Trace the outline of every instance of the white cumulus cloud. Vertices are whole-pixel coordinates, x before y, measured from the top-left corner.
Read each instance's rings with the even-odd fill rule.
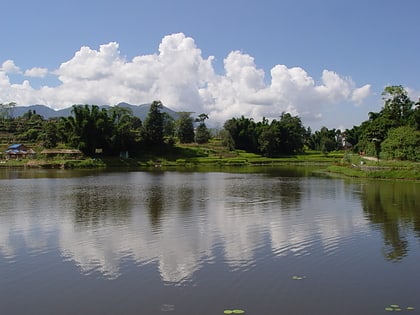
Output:
[[[44,78],[48,73],[48,69],[44,68],[37,67],[30,69],[29,69],[25,71],[24,75],[27,77],[35,77]]]
[[[243,115],[257,120],[263,118],[278,118],[283,110],[310,120],[315,120],[320,118],[328,105],[347,103],[358,105],[370,94],[370,85],[359,87],[350,79],[329,70],[324,70],[320,78],[315,79],[303,69],[299,67],[288,68],[284,65],[274,65],[267,78],[264,70],[257,67],[252,56],[238,51],[232,51],[224,60],[224,73],[216,73],[213,64],[214,56],[204,57],[193,38],[180,33],[165,36],[162,40],[155,54],[135,56],[132,60],[128,60],[121,54],[119,44],[112,42],[100,46],[98,50],[88,47],[81,47],[70,60],[64,62],[53,72],[60,81],[59,85],[34,88],[26,81],[20,84],[11,84],[7,74],[21,72],[11,59],[3,62],[0,72],[0,102],[16,101],[18,105],[45,104],[54,108],[62,108],[81,103],[113,105],[122,102],[137,104],[149,103],[154,100],[160,100],[167,106],[175,110],[208,114],[212,122],[221,123],[230,118]],[[29,77],[43,77],[49,72],[45,68],[32,68],[23,73]]]
[[[13,60],[8,60],[4,61],[1,67],[1,71],[5,72],[6,74],[9,73],[20,73],[20,68],[17,66],[15,64]]]
[[[351,99],[358,105],[360,105],[364,99],[368,97],[371,93],[371,85],[368,84],[360,88],[355,89],[353,90]]]

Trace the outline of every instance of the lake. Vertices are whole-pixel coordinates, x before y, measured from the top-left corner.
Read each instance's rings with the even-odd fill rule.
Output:
[[[250,171],[232,170],[228,172],[137,171],[89,171],[0,169],[0,314],[209,314],[239,313],[250,314],[383,314],[400,308],[403,313],[420,314],[420,182],[339,179],[312,175],[312,168],[300,167],[254,168]]]

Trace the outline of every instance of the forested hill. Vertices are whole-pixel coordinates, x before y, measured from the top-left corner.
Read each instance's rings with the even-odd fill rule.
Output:
[[[67,117],[71,115],[72,106],[67,108],[59,110],[55,110],[47,106],[43,105],[33,105],[29,106],[18,106],[14,107],[12,113],[11,111],[11,116],[15,118],[22,116],[30,110],[33,111],[47,119],[55,117]],[[134,116],[139,117],[143,122],[148,114],[150,108],[150,104],[133,105],[126,103],[119,103],[117,106],[131,109]],[[163,106],[162,111],[168,114],[176,120],[179,116],[179,114],[167,107]],[[107,109],[111,107],[110,105],[103,105],[99,107]]]

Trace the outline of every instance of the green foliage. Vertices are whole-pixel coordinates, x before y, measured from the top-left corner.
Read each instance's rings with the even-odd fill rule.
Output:
[[[242,116],[238,120],[236,117],[226,121],[224,125],[224,129],[229,133],[234,143],[234,147],[237,149],[243,150],[251,152],[259,152],[258,136],[261,130],[261,125],[258,125],[251,119]]]
[[[306,131],[302,124],[301,119],[297,116],[293,116],[289,113],[282,113],[279,123],[279,127],[281,135],[280,142],[281,140],[281,151],[278,153],[287,154],[295,154],[303,151],[304,144],[305,140]]]
[[[48,121],[45,125],[41,136],[43,146],[48,149],[56,147],[59,140],[58,132],[56,123],[52,121]]]
[[[200,114],[196,120],[196,122],[199,122],[199,126],[197,127],[195,135],[195,139],[196,143],[201,144],[207,143],[209,141],[210,137],[210,132],[207,127],[204,121],[210,117],[207,114],[203,113],[201,114]]]
[[[39,132],[40,133],[38,129],[34,129],[32,128],[28,130],[27,130],[19,136],[20,139],[26,141],[31,142],[36,142],[39,136]]]
[[[88,105],[80,106],[74,105],[72,111],[73,116],[64,119],[66,128],[68,133],[67,139],[70,145],[78,148],[85,154],[89,156],[95,155],[95,149],[101,149],[106,152],[109,150],[109,139],[111,131],[110,120],[106,109],[100,110],[98,105]]]
[[[140,118],[134,117],[131,110],[127,108],[121,107],[112,107],[109,111],[109,117],[110,121],[108,124],[110,127],[110,135],[108,139],[108,146],[111,152],[112,153],[117,154],[122,151],[129,151],[136,147],[137,143],[139,140],[142,124]]]
[[[208,142],[210,138],[210,133],[204,122],[201,122],[197,128],[196,131],[195,137],[195,141],[199,144],[203,144]]]
[[[170,137],[168,138],[174,137],[175,133],[175,122],[174,118],[169,115],[168,113],[164,112],[162,113],[163,117],[163,131],[164,137]]]
[[[309,149],[321,151],[325,154],[338,149],[342,147],[342,144],[338,141],[342,139],[341,130],[332,129],[330,130],[326,127],[322,127],[319,131],[315,131],[315,133],[309,135],[309,138],[307,142]]]
[[[176,134],[181,144],[182,143],[190,143],[194,142],[194,123],[193,119],[188,112],[181,112],[179,118],[176,123]]]
[[[385,103],[380,115],[390,120],[392,127],[396,127],[406,125],[408,122],[410,117],[413,112],[413,108],[414,102],[409,99],[407,91],[401,86],[389,86],[385,88],[382,94]]]
[[[420,132],[413,128],[408,126],[404,126],[396,128],[390,130],[386,139],[381,145],[382,151],[384,157],[390,159],[407,160],[416,161],[420,161]]]
[[[229,131],[228,131],[224,129],[220,131],[219,135],[222,140],[222,145],[226,147],[228,150],[233,151],[235,148],[235,143]]]
[[[155,101],[151,104],[149,112],[144,124],[143,135],[143,139],[147,144],[154,145],[159,145],[163,144],[164,140],[164,116],[162,112],[163,104],[159,101]]]
[[[269,157],[277,155],[281,150],[281,131],[276,121],[275,121],[268,127],[263,129],[258,139],[259,145],[260,150],[264,155]]]
[[[387,140],[391,134],[394,138],[399,138],[396,134],[389,131],[405,126],[409,126],[419,131],[420,122],[419,103],[415,103],[409,98],[406,90],[401,86],[387,86],[382,93],[384,105],[380,112],[369,112],[369,120],[362,122],[361,126],[356,126],[346,132],[355,144],[354,148],[359,151],[363,151],[368,155],[372,155],[377,157],[381,156],[386,158],[413,159],[414,152],[408,152],[413,149],[406,148],[402,149],[403,141],[398,149],[395,139]],[[397,150],[394,155],[391,148],[396,148]]]
[[[51,133],[54,131],[50,131],[50,136],[48,136],[48,129],[46,129],[44,141],[48,141],[53,142],[60,139],[69,146],[79,148],[85,155],[94,156],[97,149],[101,149],[103,154],[108,155],[115,155],[122,151],[134,150],[140,140],[141,127],[142,125],[140,119],[133,116],[131,110],[121,107],[114,107],[109,110],[101,109],[96,105],[73,106],[72,113],[74,115],[62,119],[56,123],[56,127],[58,139],[51,139]]]
[[[306,137],[306,131],[299,117],[286,113],[282,113],[279,120],[274,120],[270,123],[264,117],[261,122],[256,123],[251,119],[242,117],[238,119],[232,118],[225,123],[224,128],[229,134],[234,143],[236,149],[252,152],[261,153],[267,156],[272,156],[302,153]],[[229,140],[228,135],[224,138]]]

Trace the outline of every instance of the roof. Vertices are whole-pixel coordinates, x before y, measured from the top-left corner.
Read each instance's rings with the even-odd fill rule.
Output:
[[[13,149],[11,150],[16,149],[17,149],[22,146],[24,145],[21,144],[13,144],[9,146],[8,149]]]

